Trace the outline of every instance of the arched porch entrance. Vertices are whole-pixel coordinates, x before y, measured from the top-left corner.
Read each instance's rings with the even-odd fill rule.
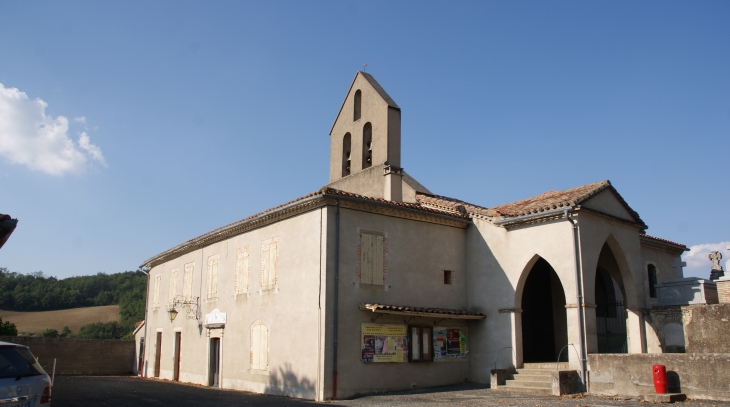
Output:
[[[605,243],[601,251],[596,271],[595,282],[596,321],[597,353],[628,353],[627,334],[627,317],[623,282],[617,261],[609,245]]]
[[[555,271],[546,260],[540,258],[531,268],[524,285],[521,302],[522,316],[522,337],[523,361],[527,363],[534,362],[556,362],[562,348],[568,343],[567,320],[565,307],[566,303],[564,289]],[[564,350],[560,356],[561,361],[568,361],[568,355]]]

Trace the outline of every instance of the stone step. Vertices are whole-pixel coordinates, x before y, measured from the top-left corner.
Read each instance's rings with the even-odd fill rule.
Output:
[[[500,385],[496,388],[498,390],[510,392],[527,393],[531,394],[550,395],[552,394],[552,389],[543,388],[525,387],[517,387],[511,386],[509,387]]]
[[[552,387],[551,382],[550,382],[524,381],[507,380],[504,385],[511,388],[513,387],[534,388],[542,388],[551,389]]]
[[[517,374],[534,375],[548,375],[557,370],[537,369],[530,369],[518,368],[520,369],[516,369]]]
[[[569,369],[569,362],[538,362],[536,363],[524,363],[523,366],[524,369],[531,369],[552,370],[565,370]]]
[[[511,380],[519,382],[535,382],[552,383],[552,375],[534,375],[514,374]]]

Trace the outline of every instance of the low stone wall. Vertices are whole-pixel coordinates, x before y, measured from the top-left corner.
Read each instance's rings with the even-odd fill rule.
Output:
[[[50,374],[52,370],[53,358],[57,359],[55,375],[128,375],[133,373],[135,354],[135,341],[81,339],[69,338],[10,337],[1,336],[0,341],[16,343],[28,346],[33,354],[38,358],[39,362]]]
[[[686,354],[588,354],[589,373],[588,378],[588,391],[594,394],[632,396],[655,394],[652,373],[652,365],[661,364],[666,366],[669,391],[685,393],[688,398],[730,401],[730,384],[728,380],[730,373],[730,353]]]
[[[683,319],[686,341],[686,353],[710,352],[715,353],[730,353],[730,304],[713,304],[711,305],[696,305],[683,307]],[[730,376],[730,370],[726,373]]]

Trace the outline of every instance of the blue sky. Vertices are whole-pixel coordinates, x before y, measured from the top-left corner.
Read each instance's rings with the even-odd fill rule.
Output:
[[[0,0],[0,189],[0,212],[19,218],[19,227],[0,252],[0,266],[24,273],[40,270],[58,277],[135,269],[146,258],[198,235],[318,189],[328,180],[328,132],[357,69],[367,68],[402,108],[404,169],[435,193],[490,206],[608,178],[649,226],[647,233],[696,247],[686,274],[710,276],[705,252],[730,239],[730,170],[730,3],[725,1],[501,2],[140,2],[16,2]]]

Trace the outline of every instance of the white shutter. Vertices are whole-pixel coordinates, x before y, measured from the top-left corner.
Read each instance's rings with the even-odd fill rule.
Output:
[[[248,291],[250,268],[249,260],[250,258],[250,252],[247,246],[244,251],[242,276],[242,280],[240,290],[241,293],[247,293]]]
[[[242,292],[241,287],[242,283],[243,263],[243,248],[238,248],[236,255],[236,267],[234,291],[237,294]]]
[[[269,249],[269,257],[268,261],[269,261],[268,271],[269,271],[267,284],[269,288],[273,288],[276,283],[276,279],[277,269],[276,265],[277,261],[278,243],[276,242],[272,242]]]
[[[155,277],[154,299],[153,304],[154,308],[159,306],[159,293],[161,278],[161,274],[157,274]]]
[[[372,284],[380,285],[384,285],[383,266],[383,236],[375,235],[372,240]]]
[[[262,289],[267,289],[267,285],[269,280],[269,274],[270,272],[269,267],[270,243],[262,243],[261,260],[261,269],[260,284]]]
[[[212,267],[212,286],[211,293],[213,298],[217,298],[218,296],[217,286],[218,278],[217,280],[218,274],[218,267],[219,259],[217,255],[214,259]]]
[[[213,265],[212,257],[209,257],[208,260],[207,282],[206,288],[207,298],[211,298],[212,296],[212,263]]]
[[[177,281],[178,273],[178,269],[173,269],[170,273],[170,277],[168,295],[168,304],[169,308],[171,308],[175,298],[176,294]]]
[[[183,292],[186,301],[190,301],[192,297],[192,291],[193,269],[194,267],[193,262],[185,265],[184,271]]]
[[[372,248],[373,235],[363,233],[361,236],[361,284],[373,284],[373,258]]]
[[[260,331],[261,335],[260,342],[260,346],[259,348],[261,353],[259,358],[260,364],[259,366],[260,370],[268,370],[268,350],[269,346],[268,341],[268,327],[264,325],[260,325]]]
[[[261,325],[256,325],[252,327],[251,342],[251,369],[260,370],[260,349]]]

